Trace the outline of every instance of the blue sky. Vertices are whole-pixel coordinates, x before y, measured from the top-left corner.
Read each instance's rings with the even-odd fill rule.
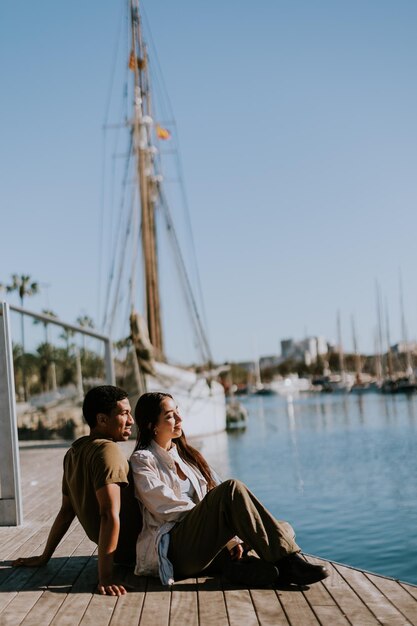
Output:
[[[409,338],[417,337],[417,296],[414,281],[417,185],[417,84],[415,78],[417,5],[413,1],[354,0],[350,2],[285,0],[209,2],[146,0],[143,5],[174,112],[203,291],[210,343],[217,361],[251,358],[257,354],[279,353],[279,339],[319,334],[335,340],[337,311],[341,310],[343,341],[347,349],[352,348],[350,317],[354,314],[360,349],[372,352],[376,325],[375,280],[389,309],[391,340],[401,338],[398,274],[401,267]],[[110,185],[110,168],[106,166],[103,186],[103,145],[109,157],[117,151],[110,131],[104,144],[103,123],[119,123],[126,64],[123,0],[6,2],[0,6],[0,59],[2,80],[0,166],[0,210],[3,222],[0,252],[0,282],[7,282],[11,273],[28,273],[47,287],[27,305],[34,309],[51,308],[71,323],[81,312],[100,320],[107,259],[112,255],[108,221],[104,224],[105,239],[100,239],[104,193]],[[163,301],[168,353],[179,360],[191,358],[192,341],[173,301],[173,281],[165,276],[169,294]],[[113,64],[117,68],[109,101]],[[122,35],[115,61],[119,31]]]

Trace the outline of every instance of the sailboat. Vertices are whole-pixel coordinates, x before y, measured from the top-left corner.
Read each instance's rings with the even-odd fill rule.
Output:
[[[352,338],[354,352],[355,370],[355,381],[351,388],[351,393],[356,394],[363,394],[368,392],[377,391],[379,388],[375,382],[371,382],[369,375],[364,376],[362,369],[362,359],[359,351],[354,318],[352,314],[351,318]]]
[[[341,323],[340,311],[337,312],[337,324],[338,344],[339,374],[333,374],[328,376],[323,387],[323,391],[327,393],[329,392],[334,393],[344,393],[349,392],[354,382],[352,376],[345,371],[344,356],[343,346],[342,342]]]
[[[412,364],[410,348],[408,341],[407,330],[405,318],[403,292],[401,271],[399,277],[400,299],[401,323],[403,341],[403,345],[405,349],[405,371],[395,377],[392,372],[392,357],[389,337],[388,322],[387,318],[387,332],[388,354],[388,378],[383,381],[381,391],[385,393],[413,393],[417,392],[417,384]]]
[[[148,50],[143,37],[139,0],[129,0],[130,28],[130,48],[126,62],[130,71],[132,107],[131,117],[127,121],[129,133],[129,160],[134,163],[130,173],[134,178],[134,188],[132,206],[125,231],[132,238],[129,283],[130,314],[129,321],[129,337],[125,349],[129,355],[135,389],[131,399],[133,406],[140,394],[146,391],[162,391],[171,393],[179,405],[184,418],[184,430],[188,436],[200,436],[223,431],[226,427],[226,405],[224,387],[216,380],[220,370],[213,370],[213,361],[209,345],[196,302],[165,191],[158,142],[168,138],[171,133],[154,119],[149,66]],[[194,332],[198,342],[203,365],[198,369],[169,363],[165,355],[161,303],[157,224],[163,214],[166,229],[171,238],[171,243],[176,255],[176,262],[192,322],[189,332]],[[137,267],[139,263],[139,246],[142,252],[141,259],[144,277],[144,317],[138,312],[136,301]],[[113,306],[109,306],[107,320],[113,317],[112,312],[119,308],[120,276],[127,263],[123,256],[119,273],[113,271]]]

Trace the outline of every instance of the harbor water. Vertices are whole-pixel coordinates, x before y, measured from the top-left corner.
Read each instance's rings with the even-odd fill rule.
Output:
[[[211,462],[227,477],[234,477],[244,481],[277,518],[289,521],[295,527],[298,543],[304,552],[412,583],[417,584],[417,396],[387,396],[375,393],[360,394],[310,394],[288,399],[278,396],[251,396],[240,400],[250,413],[246,431],[228,433],[224,446],[217,442],[209,456]]]

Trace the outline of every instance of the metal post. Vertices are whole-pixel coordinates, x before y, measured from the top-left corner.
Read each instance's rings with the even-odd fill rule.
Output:
[[[105,358],[106,376],[107,384],[115,385],[116,381],[114,364],[113,355],[112,342],[110,338],[104,339],[105,347]]]
[[[23,520],[22,501],[20,484],[20,469],[16,409],[13,364],[13,356],[11,338],[9,308],[7,302],[0,302],[0,526],[11,526],[20,525]]]

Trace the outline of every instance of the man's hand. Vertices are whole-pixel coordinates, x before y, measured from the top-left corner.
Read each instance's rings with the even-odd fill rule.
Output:
[[[229,549],[230,556],[232,560],[239,560],[242,558],[244,551],[242,544],[236,544],[230,551]]]
[[[17,567],[37,567],[45,565],[49,560],[53,554],[57,546],[66,533],[71,523],[75,516],[69,497],[63,494],[61,507],[53,523],[48,536],[47,542],[42,555],[30,557],[23,557],[15,559],[12,563],[12,566]]]
[[[97,590],[100,595],[104,595],[117,596],[125,595],[127,592],[124,586],[119,584],[111,583],[106,583],[102,584],[99,582],[97,586]]]
[[[22,567],[20,566],[29,567],[37,567],[45,565],[49,560],[46,556],[42,555],[30,557],[24,557],[18,558],[12,562],[12,567]]]

